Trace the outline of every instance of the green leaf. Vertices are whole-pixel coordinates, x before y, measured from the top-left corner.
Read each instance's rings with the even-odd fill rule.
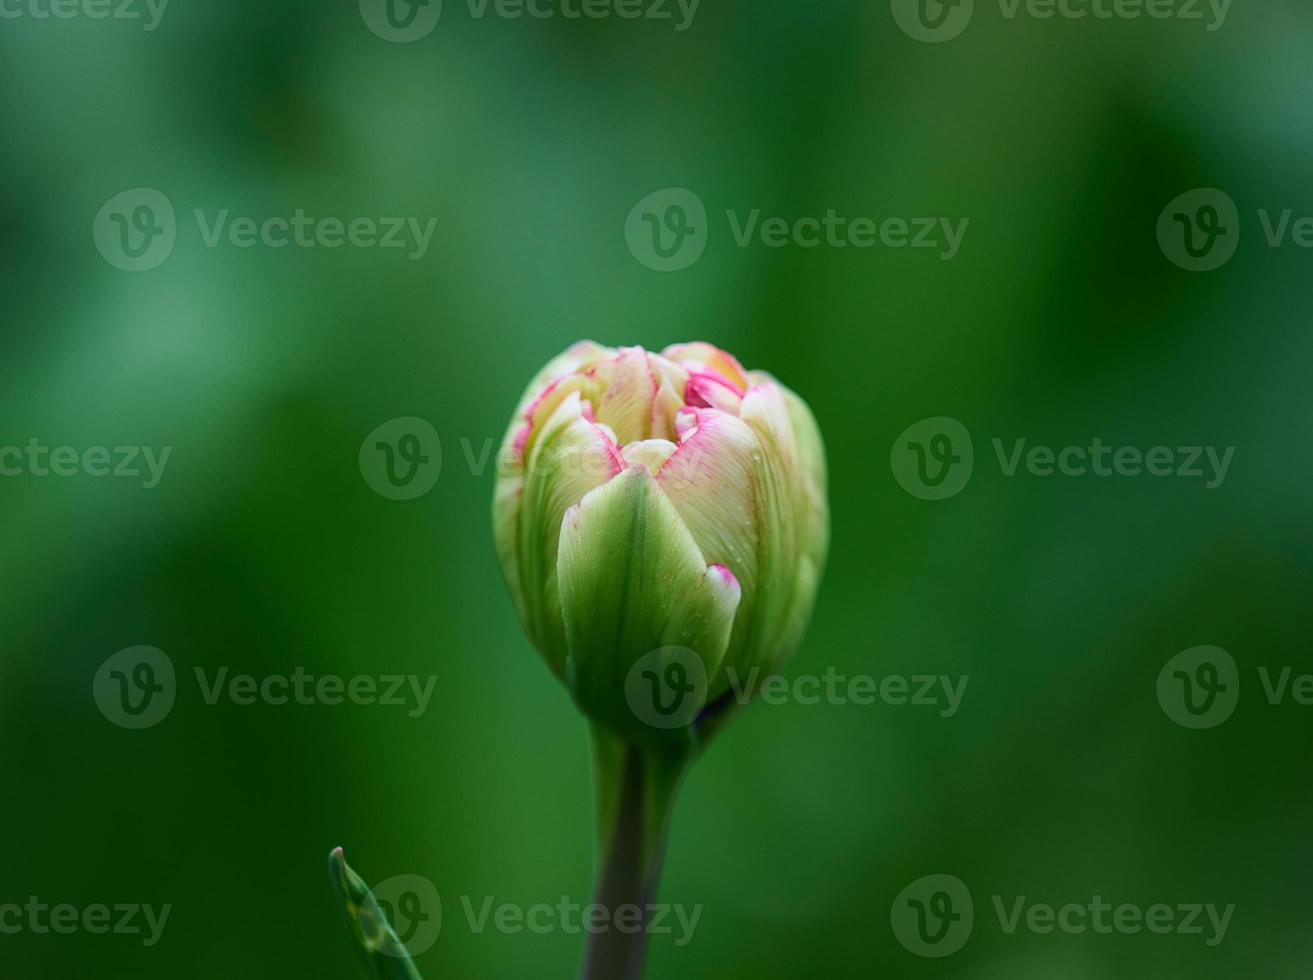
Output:
[[[367,885],[346,863],[342,848],[333,849],[330,855],[330,874],[342,906],[350,934],[370,974],[380,980],[422,980],[421,976]]]

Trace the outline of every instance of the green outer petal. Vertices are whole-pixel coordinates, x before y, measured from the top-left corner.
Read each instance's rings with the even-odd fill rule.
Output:
[[[707,566],[689,531],[646,467],[636,464],[585,497],[578,507],[568,511],[561,532],[557,580],[568,649],[567,679],[577,703],[591,717],[620,734],[648,740],[655,734],[629,711],[624,686],[631,667],[646,654],[665,646],[685,646],[699,655],[710,679],[718,673],[741,597],[738,582],[721,568]]]
[[[741,670],[760,665],[768,671],[776,670],[793,654],[812,609],[828,542],[828,518],[825,499],[825,471],[823,450],[814,421],[802,401],[782,384],[761,373],[754,373],[754,385],[742,402],[741,418],[756,432],[764,450],[758,476],[763,517],[759,545],[762,572],[754,602],[758,611],[751,635],[744,636],[745,653],[752,655],[751,662],[739,665]]]
[[[516,544],[516,569],[524,587],[521,596],[526,631],[555,674],[562,675],[566,653],[565,636],[557,593],[557,550],[562,522],[568,509],[579,502],[588,492],[613,478],[623,466],[618,451],[602,428],[582,417],[579,395],[573,393],[562,403],[543,428],[530,455],[519,503]]]
[[[762,538],[771,502],[764,487],[769,475],[763,446],[755,431],[739,418],[722,411],[700,409],[697,430],[687,435],[657,474],[657,481],[690,531],[705,560],[728,566],[739,580],[743,595],[724,663],[742,676],[754,663],[748,648],[756,642],[759,619],[765,614],[774,566],[763,566]],[[729,678],[725,676],[721,688],[728,686]],[[719,687],[712,696],[723,692]]]
[[[800,641],[813,607],[829,547],[828,478],[824,446],[819,428],[809,407],[796,393],[781,384],[798,450],[799,465],[796,472],[796,505],[802,552],[796,586],[786,619],[783,638],[786,654],[791,653]]]
[[[517,543],[519,536],[520,508],[525,480],[526,461],[515,449],[517,439],[527,424],[526,413],[539,399],[547,387],[585,366],[616,353],[613,349],[585,340],[575,344],[554,358],[537,373],[523,391],[503,438],[497,457],[497,469],[492,508],[492,521],[495,545],[502,571],[522,623],[529,629],[531,600],[524,588],[537,589],[538,583],[524,581],[519,565]]]
[[[521,585],[516,550],[519,511],[525,480],[522,472],[498,473],[494,491],[492,511],[493,536],[498,559],[509,590],[522,623],[528,623],[528,614],[526,602]]]

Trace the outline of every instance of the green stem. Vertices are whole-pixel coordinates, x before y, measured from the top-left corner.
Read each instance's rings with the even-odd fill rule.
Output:
[[[649,907],[657,891],[670,817],[678,785],[692,753],[684,749],[663,750],[636,746],[595,727],[593,735],[598,803],[598,841],[599,871],[595,902],[608,910],[609,929],[591,934],[585,958],[583,980],[638,980],[642,975],[650,913]],[[639,928],[617,929],[615,916],[627,906],[637,906]],[[634,913],[626,911],[624,922],[633,922]]]

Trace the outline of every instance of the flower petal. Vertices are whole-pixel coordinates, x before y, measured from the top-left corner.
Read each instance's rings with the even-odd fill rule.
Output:
[[[656,473],[666,461],[677,450],[675,443],[664,439],[650,439],[625,445],[621,450],[624,461],[628,465],[639,463],[647,467],[650,472]]]
[[[673,415],[682,405],[682,390],[687,377],[683,369],[669,361],[660,364],[641,347],[629,347],[596,365],[593,372],[598,387],[605,390],[596,406],[598,420],[611,426],[621,444],[652,438],[673,438]]]
[[[681,415],[681,420],[693,419],[693,425],[685,427],[679,445],[657,472],[657,483],[674,505],[707,562],[724,564],[733,570],[749,599],[754,595],[758,569],[758,471],[762,449],[753,429],[730,413],[707,409],[690,409]]]
[[[523,583],[524,608],[520,611],[528,634],[558,677],[564,668],[566,646],[557,592],[556,571],[560,529],[566,511],[593,489],[605,483],[622,470],[624,464],[616,445],[604,427],[586,419],[578,392],[570,394],[543,427],[532,449],[514,517],[514,582]]]
[[[568,649],[567,680],[579,705],[595,719],[619,732],[645,731],[641,723],[628,710],[623,688],[630,669],[641,657],[664,646],[685,646],[700,655],[709,678],[715,678],[723,658],[741,597],[740,585],[727,568],[709,566],[674,507],[645,466],[635,464],[604,486],[591,492],[565,516],[557,562],[557,580]]]
[[[662,352],[664,356],[682,364],[691,371],[709,371],[718,374],[742,393],[749,385],[747,374],[734,356],[706,342],[693,342],[671,345]]]
[[[768,569],[761,577],[755,604],[754,639],[768,669],[773,669],[792,654],[810,614],[828,542],[828,517],[824,495],[825,473],[823,451],[813,418],[797,396],[775,380],[758,376],[742,402],[740,417],[751,427],[763,446],[765,466],[761,469],[762,529],[762,564]]]
[[[685,391],[686,404],[696,407],[711,407],[737,415],[740,410],[742,392],[719,374],[708,371],[691,372]]]
[[[783,658],[786,639],[781,632],[793,600],[798,570],[798,537],[788,525],[793,513],[791,478],[770,425],[789,418],[781,401],[779,419],[769,412],[759,428],[731,414],[713,409],[689,409],[680,415],[683,441],[658,474],[658,483],[674,503],[707,561],[727,564],[741,581],[744,594],[724,663],[742,674],[757,666],[777,667]]]

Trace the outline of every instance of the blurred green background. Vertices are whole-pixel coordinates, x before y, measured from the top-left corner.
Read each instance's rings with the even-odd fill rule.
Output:
[[[533,371],[576,338],[649,346],[705,338],[778,375],[812,404],[830,449],[834,545],[811,628],[788,674],[969,675],[957,714],[911,705],[756,705],[693,770],[677,809],[661,899],[705,908],[692,943],[652,940],[651,978],[876,977],[1050,978],[1307,976],[1313,951],[1308,747],[1313,707],[1264,699],[1257,667],[1310,669],[1310,252],[1266,244],[1256,210],[1313,214],[1308,5],[1292,0],[1235,5],[1224,22],[1039,18],[980,0],[962,36],[932,45],[901,32],[887,2],[704,0],[686,31],[671,20],[478,17],[449,0],[435,29],[408,44],[385,41],[354,3],[170,3],[153,31],[124,18],[40,18],[14,0],[0,23],[1,446],[173,446],[162,480],[6,475],[0,662],[0,902],[172,904],[159,944],[121,935],[0,933],[0,976],[8,978],[360,978],[328,886],[326,855],[338,843],[367,880],[422,874],[444,895],[442,938],[417,958],[427,979],[576,976],[582,937],[471,931],[456,896],[526,905],[591,895],[593,820],[586,727],[522,636],[493,555],[487,515],[496,461],[474,472]],[[1087,445],[1095,435],[1112,445],[1238,447],[1226,480],[1003,476],[989,441]],[[822,217],[831,207],[844,216],[970,218],[959,255],[907,248],[736,247],[725,213]],[[428,254],[362,247],[206,247],[193,210],[263,217],[312,214],[437,219]],[[1234,903],[1225,937],[1004,932],[990,896],[1043,902]],[[429,708],[205,703],[192,671],[288,675],[299,665],[314,674],[436,674]],[[903,429],[931,415],[958,418],[974,437],[976,469],[964,492],[938,503],[907,494],[891,474],[890,449]],[[1239,251],[1222,269],[1191,274],[1166,259],[1154,231],[1166,202],[1198,186],[1225,189],[1241,214]],[[975,933],[947,959],[914,957],[890,930],[890,904],[906,885],[937,871],[958,876],[975,896]],[[1223,646],[1239,664],[1241,700],[1228,722],[1199,732],[1174,724],[1154,697],[1159,669],[1181,649]],[[159,725],[138,731],[111,724],[92,697],[93,678],[112,653],[141,643],[164,650],[178,671],[177,705]],[[637,201],[667,186],[692,189],[710,214],[705,254],[685,270],[654,272],[626,248],[624,222]],[[363,480],[357,450],[374,427],[403,415],[428,419],[442,442],[442,475],[418,500],[388,500]],[[156,269],[125,272],[99,254],[92,222],[115,194],[146,186],[177,209],[176,248]]]

